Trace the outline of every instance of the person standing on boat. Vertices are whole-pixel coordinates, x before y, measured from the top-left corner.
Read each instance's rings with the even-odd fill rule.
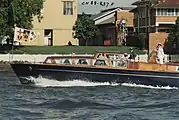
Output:
[[[160,42],[157,46],[157,59],[156,59],[158,64],[163,64],[164,60],[164,56],[165,56],[163,48],[161,43]]]
[[[135,55],[133,48],[130,48],[130,54],[129,59],[132,60],[133,59],[134,61],[136,57],[136,53]]]

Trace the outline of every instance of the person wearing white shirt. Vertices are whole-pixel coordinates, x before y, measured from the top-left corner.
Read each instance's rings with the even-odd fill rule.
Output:
[[[157,47],[157,59],[156,60],[158,64],[163,64],[164,62],[164,56],[165,56],[163,48],[161,43],[159,43]]]

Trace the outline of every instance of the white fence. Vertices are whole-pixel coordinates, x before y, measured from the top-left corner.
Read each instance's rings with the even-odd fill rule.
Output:
[[[13,54],[15,55],[9,54],[11,55],[7,54],[0,54],[0,61],[21,61],[36,62],[43,62],[47,56],[71,56],[74,54],[52,54],[50,55],[48,54],[49,55],[45,54],[47,55],[43,54],[33,54],[35,55],[31,54],[33,55],[27,54]],[[136,61],[147,62],[148,58],[148,56],[146,55],[137,55],[136,59],[134,60]],[[94,56],[91,54],[77,54],[79,55],[74,55],[76,56],[80,55],[81,56]],[[168,62],[169,61],[169,57],[167,54],[165,57],[165,62]],[[174,59],[179,60],[178,57],[174,56],[170,59],[176,60]]]
[[[10,54],[0,54],[0,61],[21,61],[36,62],[43,62],[47,56],[71,56],[74,54],[49,54],[51,55],[47,54],[49,55],[45,54],[47,55],[43,54],[33,54],[35,55],[31,54],[12,54],[14,55]],[[93,55],[86,54],[82,54],[85,56],[91,56]],[[75,55],[77,56],[79,55],[81,56],[83,55],[78,54],[78,55]]]

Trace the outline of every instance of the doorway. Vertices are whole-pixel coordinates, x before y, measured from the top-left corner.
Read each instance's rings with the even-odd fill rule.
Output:
[[[45,29],[44,32],[44,44],[48,46],[53,46],[53,29]]]

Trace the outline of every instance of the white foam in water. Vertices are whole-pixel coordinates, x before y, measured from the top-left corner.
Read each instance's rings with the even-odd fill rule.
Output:
[[[34,81],[34,82],[36,86],[45,87],[69,87],[82,86],[86,87],[84,86],[117,86],[121,84],[114,83],[112,84],[108,82],[103,82],[105,83],[99,82],[91,82],[80,80],[64,81],[59,81],[51,79],[44,78],[40,76],[41,77],[35,78],[31,77],[27,79],[33,81]],[[176,87],[172,87],[168,86],[158,87],[160,86],[155,87],[150,85],[141,85],[133,83],[123,83],[120,85],[127,87],[145,88],[152,89],[164,89],[168,90],[175,89],[179,89]]]
[[[165,89],[169,90],[174,89],[179,89],[177,87],[163,86],[162,87],[156,86],[156,87],[149,85],[144,85],[134,84],[130,83],[132,84],[128,83],[124,83],[120,85],[123,85],[121,86],[134,87],[143,88],[156,89]]]
[[[34,81],[34,82],[36,86],[45,87],[66,87],[81,86],[110,86],[108,85],[112,86],[116,86],[120,84],[111,84],[107,82],[103,83],[99,82],[91,82],[79,80],[67,81],[60,81],[44,78],[40,77],[36,78],[31,77],[30,80]]]

